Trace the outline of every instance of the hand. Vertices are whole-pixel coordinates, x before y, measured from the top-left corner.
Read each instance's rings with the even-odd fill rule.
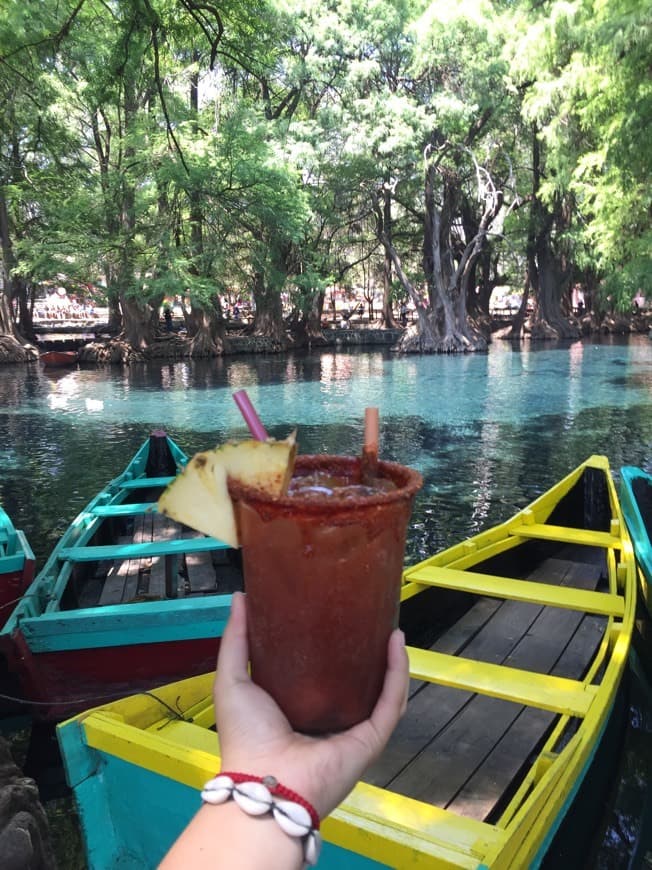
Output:
[[[246,596],[234,592],[231,613],[221,644],[214,690],[215,707],[223,770],[264,776],[269,774],[313,804],[321,819],[327,816],[348,794],[372,761],[379,756],[406,707],[409,678],[408,660],[402,632],[396,629],[390,637],[388,648],[388,665],[381,695],[369,718],[341,733],[320,737],[312,737],[295,732],[282,712],[270,695],[251,681],[248,671],[248,648],[246,618]]]

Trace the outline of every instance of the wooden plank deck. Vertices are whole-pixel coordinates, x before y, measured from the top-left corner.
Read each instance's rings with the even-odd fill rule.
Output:
[[[229,562],[226,549],[214,551],[201,549],[204,536],[155,511],[134,512],[122,509],[119,516],[133,517],[133,533],[120,537],[116,542],[122,545],[145,545],[140,554],[134,558],[110,562],[99,600],[98,605],[120,604],[136,600],[156,600],[179,595],[201,595],[230,591],[234,588],[242,588],[241,582],[237,583],[231,575],[234,570]],[[196,551],[183,553],[181,543],[178,552],[147,554],[147,546],[155,547],[162,542],[180,541],[193,540]],[[112,512],[106,515],[111,517],[119,515]]]
[[[532,755],[543,743],[556,717],[544,709],[432,683],[412,679],[408,708],[381,758],[368,770],[364,781],[481,820],[491,820],[499,813]],[[576,611],[525,601],[480,597],[473,607],[431,647],[436,652],[451,654],[492,664],[577,680],[582,677],[602,637],[606,619]],[[600,564],[549,559],[527,577],[528,582],[565,586],[583,590],[595,590],[603,572]]]

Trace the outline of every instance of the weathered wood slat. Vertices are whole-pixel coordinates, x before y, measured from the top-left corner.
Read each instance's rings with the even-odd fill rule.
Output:
[[[418,787],[412,777],[418,777],[422,797],[448,808],[458,797],[458,792],[465,794],[457,808],[467,811],[472,806],[484,818],[492,809],[533,752],[542,741],[553,721],[553,716],[532,714],[523,716],[528,710],[517,703],[505,703],[492,697],[477,695],[424,751],[424,758],[401,774],[394,785],[400,789]],[[561,698],[556,710],[563,713],[582,715],[592,700],[595,690],[576,681],[582,676],[587,663],[592,657],[600,636],[582,648],[580,659],[575,654],[572,672],[568,663],[564,672],[572,674],[572,678],[558,675],[558,668],[584,617],[572,611],[557,612],[545,607],[503,663],[506,667],[518,667],[532,690],[550,687]],[[512,760],[503,771],[497,771],[494,755],[497,746]],[[429,782],[422,772],[432,758],[436,758],[437,776]],[[535,699],[535,707],[544,707],[545,698]],[[569,688],[572,698],[563,694],[565,684]],[[528,675],[531,669],[541,672]],[[575,566],[574,577],[580,572]],[[544,708],[555,712],[551,705]]]
[[[554,720],[554,714],[542,710],[529,707],[522,708],[508,732],[499,741],[452,801],[448,803],[447,808],[466,815],[469,807],[473,807],[475,818],[487,819],[499,809],[498,793],[501,787],[506,790],[510,782],[519,775],[524,763],[538,748]],[[576,679],[582,675],[586,666],[587,650],[596,649],[602,639],[604,631],[604,621],[599,617],[587,616],[582,621],[552,672],[556,676]]]
[[[130,572],[133,568],[131,561],[118,560],[112,565],[107,573],[99,600],[98,604],[101,606],[121,603],[125,595],[126,586]],[[132,541],[131,536],[118,538],[119,545],[126,545]]]
[[[425,677],[428,666],[437,666],[431,674],[444,683],[421,685],[411,697],[408,708],[381,758],[370,769],[364,780],[412,797],[430,801],[480,819],[488,818],[514,777],[518,776],[531,752],[542,742],[556,716],[541,706],[581,715],[586,710],[593,692],[578,682],[604,632],[605,619],[570,610],[562,610],[524,601],[503,601],[486,620],[486,613],[477,618],[479,629],[457,652],[475,661],[470,669],[464,658],[453,660],[435,651],[410,651],[411,661],[418,666],[417,677]],[[534,585],[554,578],[568,587],[594,589],[602,575],[601,565],[549,560],[527,578]],[[458,624],[437,643],[456,652],[456,635],[465,636]],[[463,619],[468,620],[476,607],[486,608],[486,599],[481,598]],[[566,702],[559,703],[558,688],[566,688]],[[538,706],[524,708],[522,700]],[[490,694],[475,694],[475,688]]]
[[[410,700],[407,712],[400,721],[380,759],[370,768],[364,780],[385,787],[414,759],[435,736],[473,697],[472,692],[442,685],[437,686],[427,683],[422,691]],[[462,645],[446,650],[447,639],[452,631],[456,636],[459,632],[459,621],[432,648],[436,651],[448,651],[452,654],[461,654],[474,660],[501,663],[513,648],[515,638],[525,633],[541,610],[540,606],[524,603],[513,603],[507,608],[500,603],[491,615],[491,619],[482,621],[482,630],[477,632]],[[480,599],[462,619],[470,619],[477,607],[486,608],[486,599]],[[567,570],[567,563],[557,567],[560,582]],[[540,570],[530,575],[530,581],[542,576]],[[425,723],[430,723],[430,730],[425,730]]]
[[[168,578],[168,583],[172,582],[172,573],[174,573],[174,584],[176,592],[177,573],[179,556],[172,556],[160,555],[152,558],[151,563],[148,592],[151,597],[160,598],[167,598],[166,587],[166,575]],[[164,515],[157,514],[153,515],[153,537],[157,542],[179,539],[182,535],[182,527],[177,523]]]
[[[189,594],[204,592],[216,591],[217,587],[217,580],[215,567],[213,561],[213,554],[210,552],[203,552],[199,553],[188,553],[185,558],[185,562],[189,584]],[[191,529],[185,529],[183,534],[184,538],[193,538],[197,537],[198,533]]]
[[[622,617],[624,610],[624,600],[623,596],[589,590],[571,589],[567,586],[561,586],[524,580],[507,578],[441,567],[429,566],[413,572],[410,579],[421,583],[483,595],[577,610],[590,613]]]

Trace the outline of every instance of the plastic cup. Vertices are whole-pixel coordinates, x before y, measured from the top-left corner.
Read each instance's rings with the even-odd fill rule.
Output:
[[[407,529],[414,496],[422,484],[421,474],[397,463],[379,462],[379,475],[392,480],[397,489],[341,500],[328,495],[300,494],[272,498],[257,490],[236,485],[230,488],[236,505],[243,559],[252,679],[274,697],[295,730],[310,733],[326,733],[345,729],[369,716],[380,694],[386,669],[388,636],[398,623],[400,589]],[[322,471],[360,482],[360,461],[356,458],[332,456],[299,456],[293,478]]]

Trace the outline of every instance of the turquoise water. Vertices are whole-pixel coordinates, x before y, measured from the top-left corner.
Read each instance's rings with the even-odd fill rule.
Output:
[[[588,340],[559,347],[544,346],[513,350],[510,344],[496,343],[487,355],[412,357],[397,357],[386,351],[230,358],[221,360],[79,370],[47,376],[36,367],[0,367],[0,498],[30,536],[39,555],[44,555],[69,521],[106,480],[117,473],[153,427],[163,427],[189,452],[247,433],[232,397],[233,390],[246,387],[270,433],[281,437],[296,426],[301,451],[356,453],[361,447],[364,406],[375,404],[381,411],[381,456],[411,464],[424,474],[425,485],[418,498],[408,548],[408,560],[414,560],[505,517],[528,502],[591,453],[607,453],[615,471],[624,463],[648,467],[652,460],[652,342],[643,338],[597,344]]]
[[[165,428],[188,453],[248,434],[231,395],[237,389],[246,388],[270,434],[283,437],[296,426],[301,452],[358,453],[362,440],[364,407],[377,404],[381,414],[381,457],[409,463],[424,474],[424,486],[416,501],[406,557],[410,563],[513,514],[592,453],[606,453],[616,474],[621,465],[632,464],[652,470],[652,342],[643,336],[630,339],[585,340],[556,346],[495,343],[487,355],[398,357],[385,350],[321,352],[140,365],[124,368],[91,368],[46,375],[36,366],[0,366],[0,501],[29,537],[40,564],[73,517],[106,481],[120,470],[153,428]],[[630,767],[621,782],[631,804],[644,805],[652,761],[649,752],[652,710],[646,688],[631,709],[631,730],[637,741]],[[632,843],[640,831],[629,809],[604,836],[618,860],[633,850],[644,856],[646,847]],[[594,866],[625,866],[606,858]]]

